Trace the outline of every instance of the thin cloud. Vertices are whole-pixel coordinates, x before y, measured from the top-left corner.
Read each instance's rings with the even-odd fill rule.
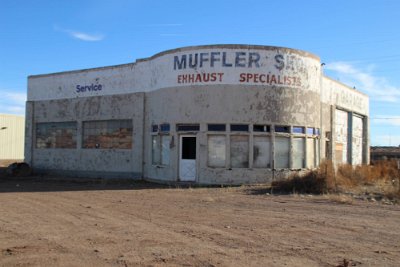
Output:
[[[388,82],[386,78],[373,75],[371,72],[374,66],[368,66],[364,69],[359,68],[352,64],[348,62],[333,62],[325,65],[325,69],[331,71],[342,81],[347,84],[363,91],[369,95],[371,99],[384,102],[400,102],[400,88],[392,85]]]
[[[81,32],[70,31],[69,34],[73,37],[80,40],[87,41],[100,41],[104,39],[104,35],[98,34],[89,34]]]
[[[102,34],[94,34],[77,31],[68,29],[64,29],[57,26],[54,26],[54,30],[61,32],[67,33],[70,36],[74,38],[79,40],[92,42],[96,41],[100,41],[104,39],[106,37]]]
[[[23,115],[25,114],[25,110],[26,94],[24,93],[18,93],[2,90],[0,90],[0,93],[2,96],[0,100],[0,113],[9,114]]]

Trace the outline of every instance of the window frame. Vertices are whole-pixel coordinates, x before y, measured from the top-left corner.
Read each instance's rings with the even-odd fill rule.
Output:
[[[133,150],[134,141],[133,138],[133,123],[132,119],[112,119],[108,120],[94,120],[82,121],[82,140],[81,149],[92,149],[115,150]],[[124,137],[129,137],[129,141],[124,142],[112,135],[119,135],[125,128],[128,134]],[[87,142],[91,135],[95,142],[95,147],[91,147]],[[112,139],[102,144],[98,139],[103,139],[107,138]],[[119,127],[111,127],[112,125],[119,123]],[[106,124],[102,127],[96,127],[101,124]],[[119,147],[125,144],[130,147]],[[96,133],[100,131],[100,135]],[[118,143],[117,147],[114,143]],[[123,126],[129,126],[127,127],[120,127]],[[118,128],[118,131],[114,130]],[[84,126],[89,125],[86,127]],[[111,135],[111,137],[108,136]]]

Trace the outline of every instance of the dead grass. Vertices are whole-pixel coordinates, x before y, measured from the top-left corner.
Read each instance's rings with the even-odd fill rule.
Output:
[[[341,194],[328,194],[324,197],[333,202],[335,202],[341,204],[352,204],[353,202],[353,197],[349,195]]]
[[[286,180],[273,182],[272,186],[278,191],[284,192],[322,194],[331,193],[347,193],[362,194],[366,193],[371,194],[378,194],[390,199],[400,199],[400,172],[397,168],[397,162],[394,160],[377,161],[372,165],[367,165],[353,166],[346,164],[340,165],[335,169],[331,161],[326,161],[322,162],[319,168],[303,174],[297,173],[293,175]]]

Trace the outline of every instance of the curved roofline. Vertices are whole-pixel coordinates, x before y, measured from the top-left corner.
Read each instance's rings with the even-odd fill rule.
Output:
[[[135,60],[134,62],[115,65],[106,66],[65,71],[44,74],[30,75],[29,74],[28,79],[32,78],[36,78],[55,75],[68,74],[81,72],[86,71],[90,71],[103,70],[112,68],[121,67],[133,66],[139,63],[149,61],[154,59],[165,55],[179,52],[192,51],[198,49],[211,49],[216,48],[239,49],[248,49],[271,50],[279,50],[283,52],[290,52],[295,53],[302,56],[309,57],[315,59],[320,62],[320,58],[316,55],[302,50],[295,49],[283,47],[273,46],[256,45],[234,44],[213,44],[211,45],[207,45],[189,46],[171,49],[167,50],[157,53],[152,56]]]
[[[312,53],[302,50],[295,49],[291,48],[275,46],[256,45],[236,44],[213,44],[211,45],[207,45],[189,46],[171,49],[160,52],[154,55],[149,57],[135,60],[137,62],[148,61],[167,54],[172,54],[172,53],[189,51],[199,49],[225,48],[230,49],[249,49],[272,50],[280,50],[294,53],[298,54],[302,56],[310,57],[320,61],[320,57]]]

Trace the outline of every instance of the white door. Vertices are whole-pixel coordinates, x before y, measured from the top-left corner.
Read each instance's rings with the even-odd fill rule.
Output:
[[[180,135],[180,142],[179,173],[179,177],[180,181],[196,181],[196,136],[190,135]]]

